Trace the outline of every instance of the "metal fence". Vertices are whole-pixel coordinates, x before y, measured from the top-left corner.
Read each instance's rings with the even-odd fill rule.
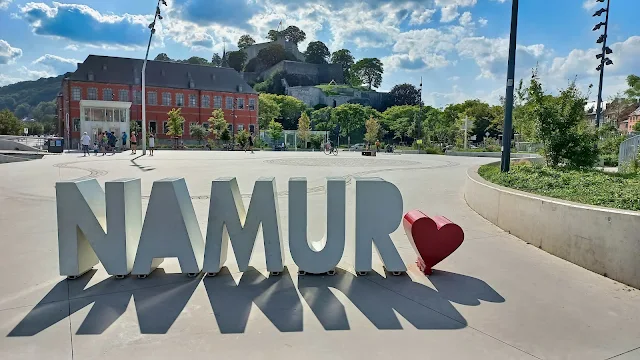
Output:
[[[640,149],[640,135],[629,138],[621,143],[619,150],[619,160],[618,158],[619,169],[629,163],[633,161],[638,157],[638,153]]]
[[[26,136],[4,135],[0,135],[0,140],[4,140],[13,142],[24,145],[33,149],[33,151],[39,151],[46,150],[45,142],[50,136]],[[27,150],[25,147],[24,150]],[[28,149],[28,150],[32,150],[32,149]]]

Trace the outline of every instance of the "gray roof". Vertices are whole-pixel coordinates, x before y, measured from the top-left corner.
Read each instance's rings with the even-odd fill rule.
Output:
[[[147,64],[146,75],[146,86],[160,87],[242,93],[257,94],[247,83],[238,72],[231,68],[227,68],[149,60]],[[89,55],[84,62],[78,65],[78,69],[69,75],[69,80],[134,85],[141,84],[141,74],[143,63],[143,59],[136,59],[93,55]]]

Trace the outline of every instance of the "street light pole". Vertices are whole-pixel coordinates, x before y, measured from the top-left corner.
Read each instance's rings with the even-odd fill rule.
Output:
[[[142,139],[141,139],[143,155],[146,155],[146,149],[147,145],[146,136],[146,74],[146,69],[151,42],[153,36],[155,32],[155,28],[156,20],[158,19],[162,20],[162,17],[160,13],[160,5],[161,1],[166,7],[167,5],[166,0],[158,0],[153,22],[148,26],[151,31],[145,57],[143,64],[142,71],[142,92],[141,96],[142,106]]]
[[[505,112],[503,130],[503,142],[502,147],[501,170],[503,172],[509,172],[510,168],[510,162],[512,126],[512,116],[513,108],[515,67],[516,53],[517,24],[518,18],[518,0],[512,0],[512,5],[511,24],[509,50],[508,66],[506,91]]]
[[[596,121],[595,126],[597,129],[602,121],[602,95],[603,87],[604,69],[606,65],[610,65],[614,63],[610,59],[605,56],[612,51],[606,47],[607,40],[608,26],[610,0],[607,0],[607,6],[604,11],[600,10],[593,15],[598,16],[602,14],[602,12],[606,12],[605,22],[597,25],[594,29],[594,31],[599,29],[600,26],[604,26],[604,35],[601,36],[598,41],[602,40],[602,51],[599,57],[601,62],[597,69],[600,72],[599,77],[599,86],[597,102],[596,117]],[[599,2],[604,2],[604,0],[596,0]]]

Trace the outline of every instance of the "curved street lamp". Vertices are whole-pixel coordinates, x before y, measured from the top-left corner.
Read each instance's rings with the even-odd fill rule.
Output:
[[[146,128],[147,124],[146,119],[146,69],[151,42],[155,31],[156,20],[162,20],[163,18],[161,15],[160,6],[161,2],[164,6],[167,6],[166,0],[158,0],[153,22],[148,25],[148,27],[151,31],[142,70],[142,92],[141,96],[142,104],[142,147],[143,155],[146,155],[146,147],[147,143],[146,138]]]
[[[597,100],[596,119],[595,126],[597,129],[602,121],[602,96],[604,72],[604,68],[608,65],[613,65],[613,61],[605,56],[614,53],[606,44],[607,42],[607,36],[610,4],[610,0],[607,0],[607,7],[597,10],[593,15],[593,17],[598,17],[605,13],[606,13],[605,22],[600,22],[594,26],[593,31],[597,31],[602,27],[604,27],[604,32],[596,41],[597,44],[602,44],[602,52],[595,57],[600,60],[600,65],[595,69],[600,72],[598,96]],[[598,2],[602,3],[606,0],[595,0]]]

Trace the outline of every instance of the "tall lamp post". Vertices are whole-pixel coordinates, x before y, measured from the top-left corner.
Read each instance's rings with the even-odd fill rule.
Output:
[[[143,155],[146,155],[146,147],[147,143],[146,138],[146,74],[146,69],[151,42],[155,31],[156,20],[162,20],[163,18],[160,11],[160,2],[165,6],[167,6],[166,0],[158,0],[153,22],[147,26],[151,31],[142,70],[142,92],[141,96],[142,104],[142,140],[141,138]]]
[[[509,172],[510,168],[511,139],[512,133],[512,116],[513,108],[514,86],[516,51],[517,26],[518,18],[518,0],[512,0],[512,6],[511,23],[508,65],[504,123],[503,128],[503,141],[502,146],[501,169],[502,172]]]
[[[598,96],[597,100],[596,119],[595,125],[597,129],[602,121],[602,96],[604,72],[605,66],[614,64],[606,55],[614,53],[610,48],[606,46],[607,39],[609,12],[610,0],[607,0],[607,7],[597,10],[593,15],[593,17],[597,17],[606,12],[605,22],[600,22],[594,26],[593,31],[597,31],[604,26],[604,33],[598,38],[597,43],[602,45],[602,52],[595,57],[600,60],[600,65],[595,69],[600,72]],[[595,1],[603,3],[606,0],[597,0]]]

